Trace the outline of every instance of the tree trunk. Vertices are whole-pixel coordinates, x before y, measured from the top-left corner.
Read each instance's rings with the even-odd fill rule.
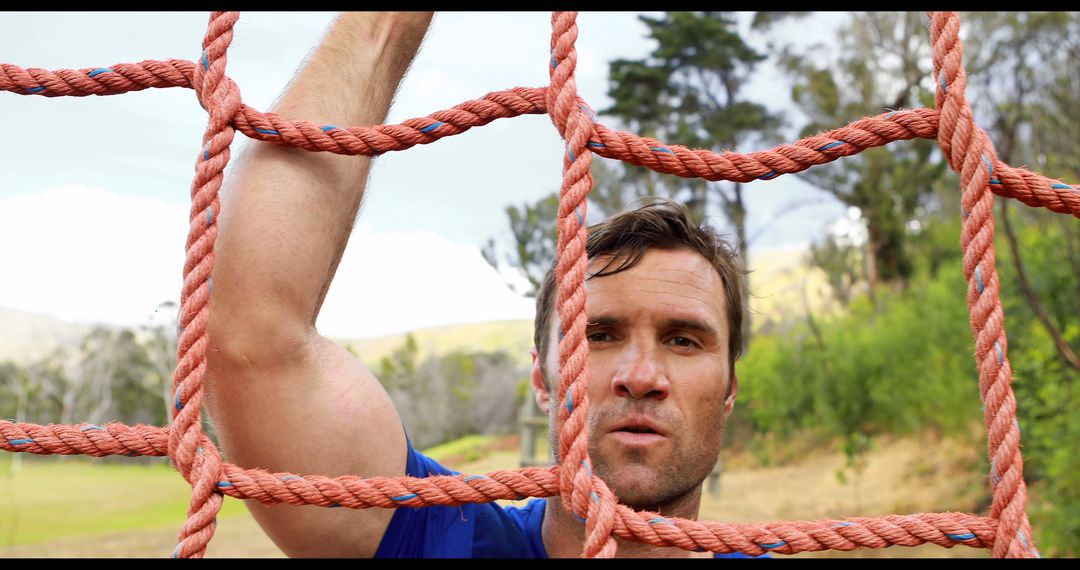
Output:
[[[742,183],[735,182],[733,188],[733,199],[729,204],[731,221],[736,230],[738,254],[741,259],[744,268],[748,269],[750,265],[749,250],[747,241],[746,222],[746,210],[741,189]],[[746,298],[743,303],[744,313],[741,330],[742,336],[742,350],[744,355],[748,351],[751,338],[751,316],[747,309],[750,289],[749,273],[744,271],[741,277]]]

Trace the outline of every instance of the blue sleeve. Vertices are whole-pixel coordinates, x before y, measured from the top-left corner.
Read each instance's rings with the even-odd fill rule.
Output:
[[[396,509],[375,555],[376,558],[451,558],[528,556],[531,551],[527,540],[501,507],[494,503],[482,503],[457,506],[405,507]],[[407,458],[406,475],[416,477],[460,474],[448,469],[414,449],[407,437]]]

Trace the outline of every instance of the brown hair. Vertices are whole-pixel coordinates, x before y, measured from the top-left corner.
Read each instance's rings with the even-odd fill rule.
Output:
[[[589,260],[610,256],[608,263],[598,272],[591,274],[587,278],[601,277],[627,270],[635,266],[650,248],[667,250],[686,249],[700,253],[715,268],[723,283],[729,330],[729,352],[732,370],[742,350],[742,329],[746,294],[742,276],[744,272],[736,253],[712,228],[705,224],[698,226],[690,221],[687,209],[679,203],[664,198],[646,197],[637,200],[622,212],[589,228],[586,250]],[[537,348],[540,365],[542,370],[549,347],[549,330],[556,312],[557,292],[555,281],[555,263],[547,273],[538,293],[534,330],[534,344]]]

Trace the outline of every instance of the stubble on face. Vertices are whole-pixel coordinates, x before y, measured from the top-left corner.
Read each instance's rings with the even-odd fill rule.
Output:
[[[710,412],[702,423],[707,429],[693,433],[678,412],[655,401],[618,399],[611,405],[601,409],[590,406],[588,422],[589,432],[588,443],[593,472],[607,483],[621,503],[635,510],[645,510],[696,519],[701,486],[717,462],[723,440],[725,419],[722,398],[718,404],[705,406]],[[605,427],[611,427],[621,419],[636,415],[648,416],[670,430],[670,452],[630,448],[616,448],[604,445]],[[549,417],[549,440],[552,457],[560,464],[558,413],[553,410]],[[558,378],[548,378],[549,386],[558,386]]]
[[[670,408],[665,408],[657,402],[619,399],[611,406],[590,413],[589,453],[596,473],[607,482],[621,502],[635,509],[671,513],[674,508],[691,500],[695,513],[701,485],[713,468],[718,458],[723,436],[723,419],[720,405],[715,407],[716,413],[710,413],[703,425],[712,429],[697,430],[687,425],[682,416]],[[605,427],[609,427],[619,420],[634,415],[642,415],[652,418],[670,430],[667,445],[663,447],[639,448],[618,446],[606,439]]]

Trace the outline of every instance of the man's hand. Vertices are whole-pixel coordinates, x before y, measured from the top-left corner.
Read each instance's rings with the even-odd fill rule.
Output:
[[[224,181],[209,331],[207,403],[227,460],[244,467],[320,475],[401,476],[405,470],[405,438],[398,414],[377,379],[344,348],[318,334],[314,323],[344,250],[363,195],[370,159],[257,143],[246,148]],[[419,47],[431,19],[431,13],[345,13],[336,18],[319,44],[272,110],[283,118],[344,126],[383,124],[395,91]],[[373,556],[394,511],[383,509],[354,510],[280,505],[269,508],[250,500],[247,504],[260,524],[285,553],[292,556]]]

